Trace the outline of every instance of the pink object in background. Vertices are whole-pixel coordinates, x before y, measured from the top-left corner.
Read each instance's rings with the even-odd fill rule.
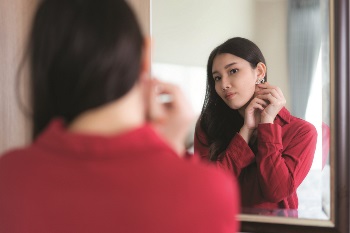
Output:
[[[322,123],[322,169],[323,169],[327,162],[329,156],[330,140],[330,129],[328,125],[323,122]]]

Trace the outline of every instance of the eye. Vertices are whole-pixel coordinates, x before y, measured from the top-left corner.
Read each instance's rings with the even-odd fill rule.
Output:
[[[219,76],[215,76],[214,79],[215,83],[216,82],[221,80],[221,77]]]
[[[228,72],[231,74],[234,74],[238,72],[238,69],[232,69]]]

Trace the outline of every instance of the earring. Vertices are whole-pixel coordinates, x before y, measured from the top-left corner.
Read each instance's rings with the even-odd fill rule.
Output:
[[[255,84],[262,84],[266,81],[264,79],[258,79]]]

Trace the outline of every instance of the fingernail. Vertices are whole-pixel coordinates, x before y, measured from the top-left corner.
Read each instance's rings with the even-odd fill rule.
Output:
[[[159,102],[164,104],[165,103],[171,103],[173,101],[173,97],[169,94],[162,94],[158,95],[158,100]]]

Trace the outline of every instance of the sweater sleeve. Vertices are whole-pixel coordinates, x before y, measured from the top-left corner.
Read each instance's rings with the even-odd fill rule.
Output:
[[[238,177],[241,189],[243,206],[250,206],[259,203],[268,202],[277,203],[294,193],[309,172],[313,161],[317,138],[317,132],[314,126],[308,123],[294,125],[288,130],[293,130],[291,134],[286,138],[285,149],[282,143],[282,129],[280,125],[276,124],[259,124],[258,129],[258,151],[256,156],[240,135],[236,134],[232,139],[226,150],[221,154],[222,158],[220,161],[216,161],[216,166],[223,168]],[[205,134],[197,126],[194,144],[195,151],[203,158],[209,158],[209,146],[208,148]]]
[[[239,177],[243,169],[251,164],[255,162],[255,156],[253,152],[249,146],[241,136],[237,133],[232,139],[229,144],[226,150],[222,152],[219,156],[220,160],[215,161],[216,166],[228,171],[237,177]],[[194,143],[194,151],[204,159],[209,159],[209,148],[206,136],[202,130],[198,126],[196,129]]]
[[[282,130],[280,125],[276,124],[259,124],[258,129],[258,152],[256,158],[257,165],[258,181],[263,198],[270,202],[278,202],[285,198],[294,192],[304,179],[310,170],[313,160],[317,138],[317,132],[313,125],[309,124],[304,124],[300,126],[293,128],[295,131],[294,135],[286,146],[286,148],[283,148],[282,139]]]

